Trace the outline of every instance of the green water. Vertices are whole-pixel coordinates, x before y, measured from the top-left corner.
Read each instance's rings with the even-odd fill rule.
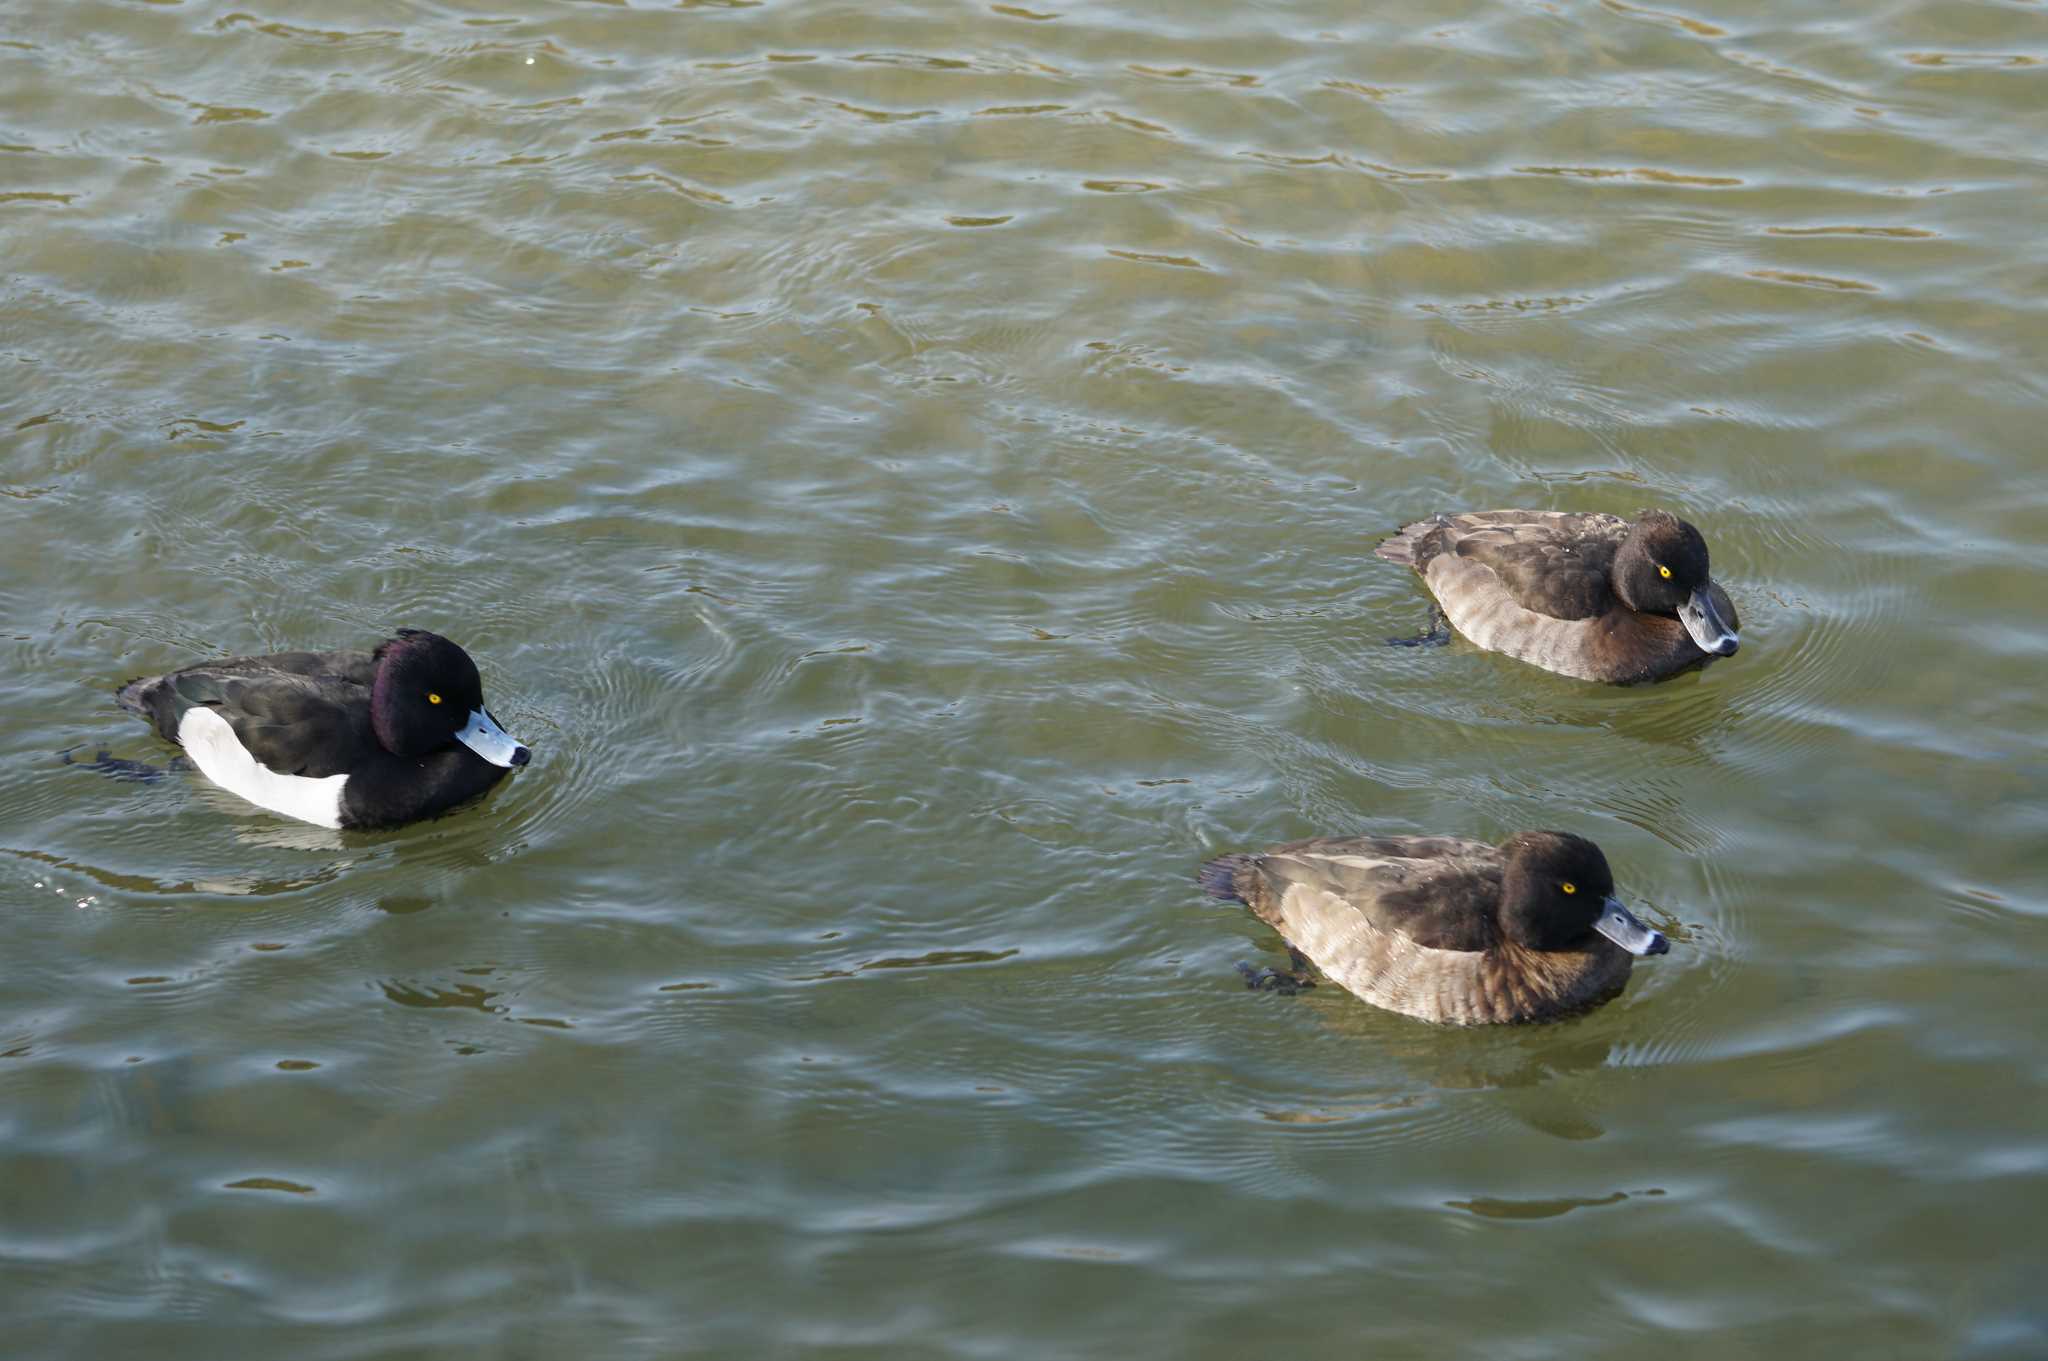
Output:
[[[0,9],[0,1296],[10,1358],[2042,1357],[2048,966],[2047,238],[2048,10],[2033,2],[1797,3],[902,4],[14,3]],[[1431,831],[1492,838],[1549,825],[1595,837],[1638,913],[1674,940],[1606,1009],[1557,1026],[1460,1033],[1374,1011],[1332,987],[1290,998],[1245,993],[1231,963],[1283,959],[1270,930],[1193,888],[1201,857],[1316,833]],[[212,654],[363,643],[400,624],[444,630],[478,657],[492,707],[537,758],[477,808],[395,834],[334,834],[260,813],[186,775],[134,785],[61,761],[68,748],[160,763],[173,753],[110,700],[120,680]],[[1474,651],[1385,647],[1427,623],[1419,582],[1368,553],[1379,536],[1433,510],[1513,506],[1683,513],[1702,527],[1746,627],[1740,656],[1652,690],[1602,690]]]

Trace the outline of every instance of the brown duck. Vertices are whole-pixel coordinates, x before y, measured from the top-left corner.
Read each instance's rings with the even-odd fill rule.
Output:
[[[1624,684],[1659,680],[1737,651],[1739,619],[1725,591],[1711,578],[1706,543],[1695,526],[1665,511],[1644,511],[1633,523],[1611,514],[1506,510],[1447,514],[1409,525],[1377,547],[1377,556],[1415,568],[1434,595],[1451,625],[1477,645],[1576,678]]]
[[[1515,835],[1497,847],[1476,840],[1424,836],[1325,838],[1289,843],[1261,854],[1228,854],[1206,862],[1197,877],[1212,896],[1246,904],[1319,972],[1376,1006],[1437,1023],[1476,1024],[1554,1020],[1592,1007],[1622,991],[1636,956],[1667,952],[1668,940],[1633,916],[1616,896],[1607,860],[1595,843],[1570,833],[1538,830]]]

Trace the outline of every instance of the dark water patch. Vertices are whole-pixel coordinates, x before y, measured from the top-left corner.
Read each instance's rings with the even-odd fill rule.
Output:
[[[1267,1351],[1413,1353],[1457,1317],[1467,1350],[1625,1352],[1651,1330],[1754,1352],[2026,1350],[2030,1281],[1962,1264],[2028,1257],[2039,907],[2039,576],[2027,279],[2039,274],[2038,171],[2011,143],[2029,114],[2030,6],[1895,13],[1809,41],[1839,15],[1802,2],[1754,32],[1687,3],[1441,10],[971,7],[938,24],[913,9],[577,5],[550,19],[370,12],[347,1],[317,17],[150,6],[54,16],[11,56],[15,190],[70,199],[14,203],[0,357],[21,390],[0,478],[31,523],[0,551],[12,635],[0,781],[16,910],[0,1019],[10,1090],[0,1118],[15,1315],[69,1321],[50,1351],[209,1356],[244,1345],[253,1313],[282,1348],[347,1329],[400,1353],[516,1329],[534,1350],[630,1353],[658,1335],[710,1355],[867,1350],[1200,1355]],[[1455,1033],[1378,1012],[1332,988],[1288,999],[1244,992],[1231,961],[1285,962],[1270,929],[1197,894],[1201,858],[1328,831],[1499,835],[1569,825],[1606,845],[1623,893],[1674,939],[1609,1006],[1558,1026]],[[537,756],[485,801],[424,826],[341,838],[234,805],[191,775],[133,784],[63,768],[53,750],[157,764],[175,754],[105,702],[112,683],[195,656],[334,643],[436,618],[478,656],[494,710]],[[1745,621],[1742,653],[1671,685],[1621,693],[1550,678],[1468,648],[1386,649],[1425,624],[1414,579],[1369,557],[1374,536],[1438,507],[1680,508],[1701,523]],[[1590,1312],[1530,1290],[1525,1213],[1555,1273],[1610,1283]],[[303,1188],[291,1209],[216,1196],[235,1168]],[[334,1154],[380,1169],[333,1194]]]
[[[233,874],[173,882],[157,881],[146,876],[67,860],[45,851],[0,846],[0,854],[8,854],[27,861],[86,876],[104,888],[128,894],[162,896],[227,893],[239,896],[263,897],[294,894],[334,882],[341,875],[341,866],[329,866],[305,878],[268,880]]]
[[[1774,269],[1755,269],[1747,272],[1747,277],[1794,286],[1841,291],[1876,292],[1878,286],[1865,281]]]
[[[318,1192],[315,1186],[282,1178],[266,1176],[253,1176],[224,1184],[225,1189],[281,1192],[298,1195],[310,1195]]]
[[[429,1009],[456,1008],[471,1009],[490,1014],[503,1014],[509,1008],[491,1003],[502,994],[498,991],[471,984],[458,984],[447,987],[381,982],[377,985],[387,999],[406,1007]]]
[[[1208,268],[1193,256],[1173,256],[1161,254],[1114,249],[1107,249],[1107,254],[1115,258],[1139,263],[1158,264],[1191,269],[1205,269]]]
[[[1603,1197],[1520,1198],[1516,1199],[1488,1198],[1444,1202],[1447,1208],[1457,1209],[1482,1218],[1512,1221],[1532,1221],[1556,1218],[1579,1209],[1596,1208],[1623,1203],[1631,1198],[1629,1193],[1615,1192]],[[1664,1191],[1653,1189],[1636,1194],[1644,1196],[1662,1196]]]
[[[915,957],[893,957],[869,961],[859,966],[861,970],[937,967],[998,962],[1021,953],[1017,948],[1004,950],[937,950]]]
[[[1775,226],[1763,228],[1768,235],[1792,237],[1827,236],[1848,236],[1914,240],[1936,238],[1940,233],[1926,229],[1905,227],[1853,226],[1836,226],[1787,227]]]

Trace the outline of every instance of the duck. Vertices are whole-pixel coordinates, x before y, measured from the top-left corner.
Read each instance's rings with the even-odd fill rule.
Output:
[[[1565,831],[1528,831],[1497,844],[1448,836],[1355,836],[1302,840],[1254,854],[1230,853],[1206,861],[1197,882],[1211,896],[1245,905],[1277,930],[1298,960],[1374,1006],[1433,1023],[1472,1025],[1552,1021],[1590,1009],[1622,992],[1637,957],[1667,953],[1669,939],[1637,918],[1615,894],[1609,863],[1595,842]]]
[[[530,763],[531,750],[507,734],[484,706],[479,669],[460,645],[427,630],[403,628],[368,651],[292,652],[220,659],[129,681],[115,692],[118,704],[150,721],[162,737],[183,747],[189,762],[213,783],[271,812],[331,828],[385,828],[434,816],[485,793],[511,770]]]
[[[1444,514],[1408,525],[1376,547],[1377,556],[1412,568],[1421,575],[1450,624],[1474,644],[1567,676],[1619,685],[1659,681],[1738,651],[1739,618],[1725,590],[1711,578],[1706,541],[1694,525],[1664,510],[1643,510],[1633,522],[1606,513],[1500,510]]]

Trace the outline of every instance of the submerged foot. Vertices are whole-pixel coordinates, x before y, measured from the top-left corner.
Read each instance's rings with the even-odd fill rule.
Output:
[[[113,757],[107,748],[99,748],[91,761],[74,761],[71,748],[59,753],[64,765],[76,765],[98,771],[114,778],[143,782],[151,782],[161,779],[171,770],[181,769],[181,758],[174,758],[168,768],[154,766],[141,761]]]
[[[1234,967],[1245,980],[1247,988],[1251,990],[1276,992],[1282,995],[1292,995],[1303,989],[1314,987],[1314,982],[1303,972],[1287,972],[1268,967],[1255,969],[1251,964],[1239,960]]]
[[[1410,637],[1394,637],[1387,640],[1389,645],[1411,647],[1448,645],[1452,637],[1447,615],[1439,605],[1432,605],[1430,625],[1426,632]]]

